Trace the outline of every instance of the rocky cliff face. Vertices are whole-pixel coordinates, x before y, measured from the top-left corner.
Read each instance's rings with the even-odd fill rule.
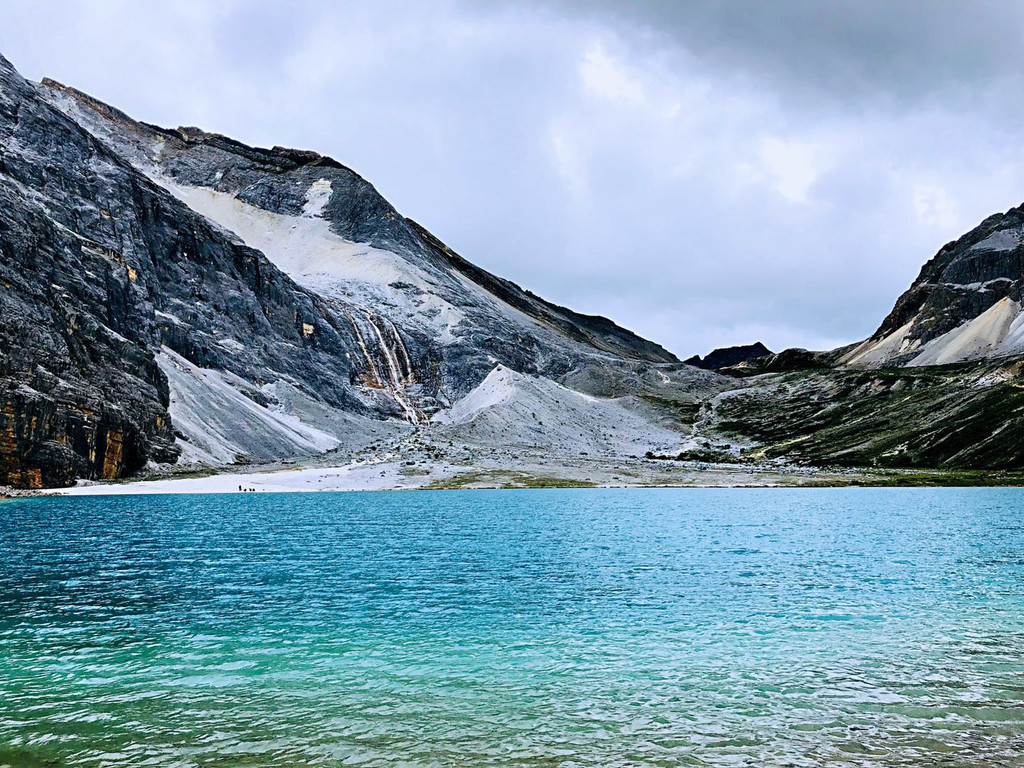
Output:
[[[583,316],[551,304],[474,266],[397,212],[364,179],[330,158],[298,150],[253,148],[195,129],[166,130],[142,124],[74,90],[52,82],[30,84],[0,57],[0,484],[33,487],[65,484],[77,477],[114,479],[137,471],[149,463],[262,461],[363,447],[427,421],[478,387],[499,363],[525,375],[604,382],[602,371],[631,371],[688,391],[710,386],[713,379],[679,363],[670,353],[603,318]]]
[[[946,245],[925,265],[909,290],[900,297],[893,310],[873,336],[844,355],[842,364],[861,367],[941,365],[975,360],[1024,357],[1024,316],[1021,311],[1024,298],[1024,206],[985,219],[980,225],[957,240]]]
[[[0,297],[0,331],[6,339],[2,349],[4,470],[0,483],[35,486],[65,483],[75,476],[113,478],[136,471],[148,461],[173,463],[184,450],[167,412],[171,403],[168,379],[155,353],[176,354],[200,367],[229,371],[251,382],[281,381],[312,394],[327,406],[358,413],[372,412],[375,404],[357,396],[349,383],[360,374],[352,359],[359,348],[347,322],[337,316],[324,300],[296,285],[257,252],[236,241],[147,179],[83,128],[52,108],[5,62],[0,62],[0,192],[3,196],[0,237],[4,291]]]
[[[141,257],[132,230],[160,215],[154,208],[135,208],[145,194],[131,174],[75,124],[45,107],[5,60],[0,59],[0,482],[32,487],[65,483],[76,476],[112,478],[138,469],[150,458],[171,462],[177,455],[167,413],[167,387],[148,348],[154,330],[145,287],[138,282]],[[136,215],[121,219],[98,200],[122,198]]]

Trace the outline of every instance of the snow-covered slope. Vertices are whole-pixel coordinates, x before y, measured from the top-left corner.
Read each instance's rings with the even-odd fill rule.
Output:
[[[423,419],[408,388],[417,384],[411,357],[396,322],[427,334],[439,348],[458,344],[473,324],[455,302],[465,305],[467,295],[478,305],[486,305],[506,323],[540,335],[551,335],[537,320],[495,298],[460,273],[440,273],[393,252],[340,238],[321,216],[333,193],[329,180],[319,179],[308,187],[300,215],[281,215],[246,203],[234,195],[204,187],[184,186],[153,170],[151,178],[192,208],[250,247],[258,249],[299,284],[341,304],[353,324],[372,385],[394,397],[413,424]],[[445,430],[463,441],[550,450],[610,454],[620,451],[642,452],[677,445],[679,436],[624,408],[620,402],[589,397],[543,378],[519,374],[499,364],[476,389],[435,417],[434,423],[458,428]],[[282,429],[281,414],[270,414],[237,391],[246,389],[239,380],[225,390],[219,377],[204,376],[197,369],[189,379],[168,371],[174,422],[191,427],[186,457],[224,464],[240,455],[271,460],[296,453],[313,453],[336,447],[337,438],[309,440],[304,431],[310,428],[295,416],[289,424],[298,434]],[[198,393],[192,385],[196,378],[208,386]],[[224,418],[210,418],[211,403]],[[244,434],[224,422],[246,425]],[[192,446],[210,446],[197,452]]]
[[[171,394],[169,410],[173,423],[184,439],[180,441],[183,451],[182,460],[187,463],[229,464],[244,456],[257,460],[272,460],[300,454],[318,453],[337,447],[340,442],[335,436],[306,424],[280,409],[272,409],[258,404],[253,398],[254,393],[243,393],[252,386],[238,377],[223,371],[201,368],[165,347],[157,357],[157,362],[168,379]]]
[[[331,194],[329,181],[315,181],[306,192],[307,202],[301,215],[292,216],[274,213],[243,202],[233,195],[207,188],[182,185],[157,174],[154,179],[191,208],[240,238],[247,245],[261,251],[277,266],[300,284],[324,296],[373,308],[375,312],[396,313],[430,332],[442,343],[454,342],[453,330],[466,318],[463,312],[439,295],[437,281],[422,268],[392,252],[349,241],[335,234],[321,214]]]
[[[840,362],[847,365],[869,367],[883,364],[890,359],[910,352],[920,347],[920,340],[908,338],[913,325],[913,320],[879,340],[869,339],[859,345],[841,358]]]
[[[879,367],[899,360],[902,365],[920,367],[1008,357],[1024,356],[1024,314],[1020,303],[1005,296],[976,317],[966,321],[950,331],[922,344],[921,339],[912,336],[916,320],[912,320],[890,334],[878,340],[870,339],[853,349],[840,359],[840,363],[853,367]]]
[[[156,357],[158,365],[167,378],[170,391],[169,412],[182,449],[181,464],[225,465],[240,462],[267,462],[298,456],[308,456],[339,448],[351,450],[379,440],[393,438],[407,431],[402,424],[349,414],[329,408],[284,379],[255,388],[251,383],[230,372],[198,367],[166,346]]]

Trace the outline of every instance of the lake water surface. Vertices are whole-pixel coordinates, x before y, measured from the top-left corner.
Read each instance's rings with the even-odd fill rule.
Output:
[[[665,490],[660,489],[425,492],[29,499],[0,503],[0,765],[174,766],[335,765],[1024,765],[1024,491],[1010,489]]]

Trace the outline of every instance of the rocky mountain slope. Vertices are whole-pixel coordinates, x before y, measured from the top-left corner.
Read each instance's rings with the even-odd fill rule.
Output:
[[[923,268],[911,287],[899,298],[893,310],[873,336],[841,357],[842,364],[861,367],[906,366],[931,366],[976,360],[1018,357],[1024,355],[1024,210],[1024,206],[991,216],[961,238],[944,246]]]
[[[444,412],[463,413],[462,419],[438,417],[449,432],[474,420],[457,403],[484,386],[499,365],[516,372],[518,401],[564,399],[570,413],[579,396],[601,395],[631,425],[633,416],[613,382],[630,379],[688,398],[720,388],[722,378],[682,365],[668,351],[605,320],[558,307],[472,265],[397,211],[364,179],[330,158],[299,150],[254,148],[195,129],[166,130],[138,123],[112,108],[57,83],[30,84],[0,59],[0,485],[56,486],[80,477],[113,479],[155,464],[262,462],[335,451],[341,457],[409,433]],[[585,444],[599,424],[575,430]],[[577,393],[553,382],[572,379]]]
[[[744,461],[783,460],[821,466],[969,469],[1024,469],[1024,293],[1024,206],[988,218],[976,228],[943,248],[922,268],[921,273],[871,338],[850,348],[818,353],[794,349],[722,370],[743,378],[728,390],[705,401],[694,430],[709,440],[724,440],[741,448]]]
[[[711,440],[738,446],[738,455],[744,462],[785,461],[814,466],[965,469],[1024,469],[1024,364],[1018,361],[992,362],[984,361],[941,367],[897,367],[872,370],[850,368],[794,370],[742,379],[735,387],[704,402],[696,431]]]

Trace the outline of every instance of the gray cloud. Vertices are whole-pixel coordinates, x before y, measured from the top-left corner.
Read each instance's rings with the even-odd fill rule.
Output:
[[[1024,73],[1020,70],[1024,6],[1009,0],[936,0],[927,3],[920,0],[792,0],[719,2],[715,0],[691,0],[681,3],[658,0],[635,0],[627,4],[610,0],[554,0],[568,12],[595,19],[616,17],[621,25],[644,31],[639,42],[655,39],[679,46],[716,69],[743,72],[758,80],[773,80],[777,88],[834,102],[833,106],[857,106],[861,100],[887,100],[910,105],[935,96],[946,98],[953,92],[972,102],[994,85],[1020,84]]]
[[[84,3],[6,1],[0,48],[27,76],[60,78],[153,123],[200,125],[252,143],[300,146],[330,154],[368,177],[399,207],[469,258],[560,303],[611,317],[681,354],[760,339],[772,346],[835,346],[869,334],[934,250],[987,215],[1024,199],[1024,162],[1020,161],[1021,11],[1012,3],[810,2],[594,2],[416,3],[252,2]]]

